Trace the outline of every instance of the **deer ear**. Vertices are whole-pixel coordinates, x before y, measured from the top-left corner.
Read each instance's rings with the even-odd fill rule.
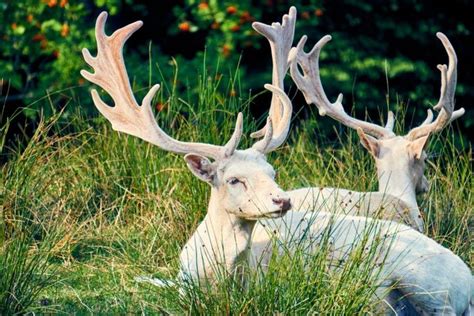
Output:
[[[215,174],[215,167],[208,158],[197,154],[190,153],[184,156],[185,162],[186,160],[187,165],[191,172],[201,180],[209,183],[213,181]]]
[[[417,159],[420,159],[422,156],[423,151],[427,145],[428,142],[427,142],[430,135],[428,133],[428,135],[421,137],[413,141],[408,145],[410,153]]]
[[[377,139],[369,135],[365,134],[361,128],[357,128],[357,132],[360,138],[360,141],[364,148],[368,150],[370,154],[376,158],[379,156],[379,143]]]

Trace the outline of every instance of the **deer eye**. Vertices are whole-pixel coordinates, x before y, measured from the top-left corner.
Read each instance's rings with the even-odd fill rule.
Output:
[[[241,182],[240,180],[234,177],[232,178],[231,178],[228,180],[227,181],[229,184],[234,185],[235,185]]]

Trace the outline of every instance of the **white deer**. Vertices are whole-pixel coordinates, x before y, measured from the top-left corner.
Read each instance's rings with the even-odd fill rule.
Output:
[[[454,49],[446,36],[441,33],[437,33],[449,57],[449,66],[443,65],[438,65],[441,75],[441,91],[439,100],[434,109],[441,112],[433,122],[433,113],[429,109],[427,119],[418,127],[413,129],[405,136],[398,136],[393,132],[394,122],[394,116],[392,112],[389,113],[385,127],[359,120],[350,116],[346,113],[342,104],[342,93],[333,104],[329,101],[322,86],[319,70],[319,56],[322,48],[332,37],[328,35],[324,36],[313,48],[309,53],[304,53],[304,46],[308,37],[303,36],[297,46],[291,53],[291,75],[298,88],[303,94],[307,103],[316,105],[321,116],[327,115],[348,127],[356,129],[360,137],[362,145],[369,151],[375,160],[379,184],[379,193],[371,193],[372,198],[384,193],[403,201],[408,207],[410,217],[418,226],[419,231],[423,231],[423,220],[416,199],[416,194],[426,192],[428,188],[428,181],[424,175],[426,155],[424,151],[429,135],[440,131],[451,122],[464,114],[464,108],[454,111],[454,99],[457,77],[457,58]],[[295,205],[299,205],[304,199],[303,208],[309,207],[307,196],[317,196],[318,192],[317,188],[305,188],[291,192],[290,195]],[[359,200],[354,197],[354,192],[346,191],[338,191],[343,200]],[[302,68],[303,74],[298,70],[298,65]]]
[[[236,149],[242,134],[242,114],[238,115],[235,131],[225,146],[177,141],[165,133],[157,124],[150,105],[151,100],[160,85],[153,86],[144,98],[141,107],[136,101],[131,89],[121,50],[125,42],[143,23],[137,22],[128,25],[107,36],[104,31],[107,14],[102,12],[96,22],[97,56],[93,57],[86,48],[82,51],[85,59],[95,72],[80,71],[84,78],[102,87],[113,99],[115,106],[111,107],[104,103],[96,90],[92,90],[92,98],[99,111],[111,122],[114,129],[140,138],[170,152],[185,154],[185,160],[193,174],[211,186],[211,194],[207,215],[183,248],[180,257],[180,270],[178,280],[187,279],[213,281],[221,266],[227,273],[234,273],[240,260],[246,260],[249,248],[255,262],[268,254],[262,251],[262,244],[271,242],[272,235],[256,220],[264,218],[273,218],[266,223],[275,227],[280,236],[285,236],[286,227],[295,227],[290,229],[294,234],[303,228],[316,238],[332,219],[337,222],[333,237],[336,250],[341,250],[358,241],[365,226],[373,221],[380,226],[383,233],[392,236],[393,240],[389,248],[388,265],[383,274],[392,286],[396,285],[402,295],[414,294],[407,298],[412,307],[427,313],[440,311],[458,313],[467,311],[472,294],[472,278],[469,269],[456,255],[427,237],[408,227],[390,222],[373,220],[361,217],[345,217],[322,213],[289,212],[291,205],[289,197],[275,182],[273,167],[266,162],[265,155],[284,143],[288,129],[284,125],[276,124],[275,130],[270,116],[267,122],[264,138],[245,151]],[[291,116],[291,103],[282,90],[271,85],[265,86],[279,97],[285,107],[283,117]],[[415,291],[420,287],[431,295],[421,295]],[[303,218],[316,220],[307,222],[307,228],[301,225]],[[334,256],[343,256],[343,251],[335,251]],[[284,226],[285,220],[278,220],[281,216],[288,221]]]
[[[399,184],[391,182],[389,189],[382,185],[380,192],[357,192],[340,188],[320,187],[305,188],[294,190],[288,192],[294,206],[293,210],[318,210],[328,212],[338,212],[350,215],[360,215],[392,220],[404,223],[418,230],[423,232],[423,222],[417,205],[395,195],[390,190]],[[284,15],[281,23],[273,23],[269,25],[259,22],[253,22],[252,27],[269,41],[271,50],[273,70],[272,75],[272,84],[284,91],[284,80],[290,65],[290,52],[294,37],[296,18],[296,7],[291,7],[288,15]],[[269,114],[273,121],[285,125],[289,128],[291,120],[291,116],[282,117],[285,105],[273,94]],[[253,138],[264,137],[266,126],[259,131],[251,134]],[[307,94],[317,92],[305,90]],[[296,84],[301,89],[300,80]],[[386,129],[375,126],[381,131]],[[372,125],[364,122],[366,126]]]
[[[181,274],[194,279],[211,278],[217,267],[223,264],[229,272],[233,270],[238,260],[247,249],[252,231],[257,219],[264,217],[280,217],[291,208],[290,198],[274,181],[275,171],[266,161],[265,154],[278,148],[285,140],[287,131],[286,126],[280,125],[273,126],[270,117],[264,137],[247,150],[236,150],[242,134],[242,114],[239,113],[234,133],[225,146],[178,141],[165,133],[157,124],[150,105],[152,99],[160,85],[154,85],[143,99],[142,105],[138,105],[132,92],[122,53],[124,42],[143,24],[140,20],[115,31],[110,37],[106,35],[104,29],[107,16],[107,12],[102,12],[97,19],[96,26],[97,56],[93,57],[87,49],[83,49],[83,55],[86,62],[94,69],[94,74],[82,69],[81,74],[87,80],[100,86],[112,97],[115,106],[111,107],[104,103],[95,89],[91,93],[95,106],[110,122],[115,130],[135,136],[173,153],[186,154],[184,158],[189,168],[194,175],[211,186],[211,192],[207,215],[183,248],[180,256],[181,266]],[[291,103],[281,90],[271,85],[264,86],[288,104],[290,108],[285,108],[284,117],[291,114]],[[208,158],[215,160],[211,162]]]
[[[357,214],[363,210],[370,216],[375,214],[382,206],[386,209],[380,214],[386,218],[390,216],[399,221],[404,220],[403,216],[398,217],[392,212],[409,209],[409,223],[421,232],[423,224],[414,193],[425,185],[427,180],[423,177],[424,163],[404,160],[400,153],[397,163],[404,163],[402,167],[403,175],[408,171],[415,178],[405,177],[401,180],[413,180],[414,185],[412,191],[406,191],[407,182],[403,182],[397,177],[382,177],[379,171],[379,192],[368,193],[328,188],[306,188],[288,192],[294,206],[300,209],[318,209],[330,212],[300,212],[290,211],[284,217],[270,220],[261,219],[255,227],[252,239],[250,263],[265,269],[270,261],[275,244],[279,246],[277,251],[284,252],[307,245],[306,250],[310,252],[318,250],[318,244],[324,234],[328,234],[332,244],[331,259],[345,261],[351,249],[365,238],[369,237],[369,244],[376,243],[380,236],[390,236],[379,249],[379,258],[385,258],[380,275],[384,282],[377,292],[382,296],[384,291],[388,291],[386,310],[407,315],[411,313],[457,315],[470,315],[474,301],[474,282],[470,270],[460,258],[433,240],[408,227],[390,222],[361,217],[330,214],[339,211],[349,214]],[[306,100],[317,105],[323,113],[332,113],[333,107],[326,110],[329,104],[320,83],[318,61],[319,53],[322,46],[320,41],[309,55],[302,52],[306,37],[290,54],[292,76],[298,87],[305,94]],[[451,121],[464,113],[462,109],[453,113],[453,93],[446,95],[443,90],[454,89],[453,76],[455,76],[455,63],[451,62],[454,49],[447,49],[450,59],[450,68],[454,68],[454,74],[445,75],[440,104],[446,103],[446,114],[440,115],[430,127],[436,130],[443,128],[448,122],[442,122],[448,117]],[[393,114],[390,114],[387,126],[383,127],[350,118],[343,112],[345,120],[340,120],[351,127],[350,123],[374,135],[393,135]],[[259,25],[260,34],[275,32],[278,25],[266,26]],[[274,35],[267,36],[271,43],[285,42]],[[300,75],[297,66],[299,62],[304,75]],[[415,145],[406,146],[415,151]],[[276,110],[270,109],[270,116]],[[425,125],[431,123],[428,119]],[[279,105],[272,103],[272,107]],[[408,156],[406,147],[404,152]]]

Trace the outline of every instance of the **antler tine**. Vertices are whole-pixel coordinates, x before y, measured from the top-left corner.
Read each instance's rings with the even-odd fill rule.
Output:
[[[289,131],[290,124],[279,124],[273,127],[273,117],[270,115],[267,117],[272,119],[267,121],[267,125],[266,132],[264,138],[259,141],[253,145],[253,148],[265,153],[271,152],[277,148],[285,141]],[[292,109],[293,110],[291,101],[288,97],[285,92],[276,86],[268,84],[265,84],[264,87],[268,90],[272,92],[273,96],[279,99],[283,107],[283,113],[280,121],[291,122]],[[267,128],[270,121],[272,124],[272,129]],[[270,136],[270,139],[267,145],[267,140]],[[264,146],[261,144],[265,144]]]
[[[434,116],[432,111],[430,110],[432,109],[428,109],[427,112],[427,116],[426,118],[420,126],[426,125],[430,124],[433,120]]]
[[[236,123],[233,134],[231,138],[225,146],[224,157],[228,157],[232,156],[232,155],[236,149],[240,141],[243,131],[243,114],[239,111],[237,118]]]
[[[393,112],[391,111],[388,112],[387,121],[385,127],[385,129],[393,132],[394,127],[395,123],[395,117]]]
[[[455,120],[464,115],[465,113],[465,109],[463,108],[461,108],[457,110],[452,113],[449,123],[450,123]]]
[[[262,153],[264,153],[268,152],[267,149],[269,146],[272,140],[273,136],[273,125],[271,116],[270,115],[267,117],[266,128],[267,126],[266,131],[264,137],[253,145],[252,148]]]
[[[151,101],[160,87],[157,83],[153,86],[143,99],[141,107],[137,102],[131,88],[122,53],[124,44],[131,35],[142,26],[143,22],[137,21],[115,31],[111,36],[107,36],[104,31],[107,13],[103,11],[96,20],[97,57],[93,57],[87,49],[83,49],[84,60],[93,68],[94,74],[82,69],[81,76],[104,89],[113,99],[115,106],[110,108],[100,97],[97,90],[93,89],[91,93],[94,103],[99,111],[109,120],[115,130],[138,137],[167,151],[184,154],[193,153],[217,159],[233,153],[240,139],[242,132],[242,114],[238,115],[236,130],[226,146],[218,146],[209,144],[178,141],[165,133],[156,122],[151,106]]]
[[[351,117],[345,111],[342,103],[343,95],[339,94],[335,102],[331,104],[325,93],[320,79],[319,62],[319,58],[321,50],[332,38],[330,35],[326,35],[318,41],[309,53],[303,52],[307,37],[303,36],[296,47],[290,53],[290,72],[293,80],[304,96],[307,104],[315,104],[321,116],[327,115],[345,125],[353,129],[361,128],[366,133],[378,138],[387,138],[395,136],[392,130],[393,126],[393,114],[388,116],[386,128]],[[298,68],[298,65],[302,68],[303,75]]]
[[[454,111],[454,99],[457,81],[457,57],[455,51],[448,38],[443,33],[439,32],[436,35],[441,41],[447,53],[449,61],[449,66],[443,65],[438,65],[437,67],[441,73],[441,82],[440,97],[438,102],[432,109],[439,111],[439,113],[434,122],[432,110],[428,110],[428,115],[424,122],[419,126],[411,130],[406,137],[411,140],[414,140],[427,135],[441,131],[447,125],[454,120],[462,116],[465,112],[463,108]]]
[[[294,38],[297,9],[293,6],[289,9],[289,13],[284,15],[282,19],[282,23],[273,23],[269,25],[259,22],[254,22],[252,25],[255,30],[266,38],[270,44],[272,59],[272,85],[276,86],[283,90],[284,90],[284,80],[289,67],[288,57]],[[274,94],[272,97],[269,115],[272,116],[272,121],[275,126],[284,125],[289,125],[289,121],[282,120],[284,109],[279,98]],[[264,136],[266,131],[266,125],[260,130],[255,132],[250,135],[253,138],[260,138]]]

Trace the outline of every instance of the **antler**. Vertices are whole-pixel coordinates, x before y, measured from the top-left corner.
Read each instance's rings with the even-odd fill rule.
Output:
[[[346,113],[342,104],[343,94],[339,94],[336,101],[332,104],[328,99],[323,88],[320,77],[319,64],[319,58],[321,50],[325,44],[331,40],[331,36],[327,35],[320,39],[309,53],[304,53],[304,46],[308,37],[303,36],[296,47],[290,51],[290,72],[293,80],[304,96],[307,104],[315,104],[318,109],[321,116],[327,115],[345,125],[351,128],[356,129],[360,128],[366,133],[378,138],[387,138],[395,136],[393,132],[394,118],[393,113],[389,112],[386,125],[385,127],[359,120],[350,116]],[[298,65],[299,64],[303,72],[301,75]]]
[[[437,67],[441,73],[441,88],[439,102],[432,108],[440,112],[433,123],[433,114],[431,110],[428,110],[427,119],[419,126],[411,130],[406,137],[410,140],[414,140],[427,135],[440,131],[452,121],[462,116],[465,112],[464,107],[454,111],[454,101],[457,79],[457,57],[455,51],[448,38],[443,33],[439,32],[436,35],[441,41],[448,55],[449,61],[449,66],[443,65],[438,65]]]
[[[156,84],[149,91],[144,98],[141,106],[137,103],[131,88],[122,53],[124,44],[131,35],[142,26],[143,22],[137,21],[117,30],[110,36],[106,35],[104,29],[107,16],[107,12],[102,12],[97,19],[95,31],[98,51],[96,57],[92,56],[88,49],[84,48],[82,52],[86,62],[94,69],[94,74],[81,69],[81,75],[89,81],[96,84],[105,90],[113,99],[115,106],[110,108],[100,97],[97,90],[93,89],[91,93],[95,106],[110,122],[114,130],[122,132],[138,137],[167,151],[183,154],[194,153],[217,159],[232,155],[239,143],[242,132],[242,113],[238,114],[235,130],[229,142],[224,146],[218,146],[209,144],[178,141],[165,133],[157,124],[150,105],[153,97],[161,86]]]
[[[281,24],[277,22],[269,25],[258,22],[254,22],[252,25],[255,30],[266,38],[270,44],[272,59],[272,85],[277,88],[284,91],[284,79],[289,67],[288,57],[293,42],[295,29],[296,17],[297,12],[295,7],[291,7],[288,14],[283,15]],[[276,139],[281,140],[281,143],[276,146],[277,148],[284,141],[288,133],[291,120],[291,112],[289,116],[284,113],[288,110],[280,93],[273,93],[269,113],[275,128],[274,134]],[[251,138],[260,138],[264,136],[268,128],[268,124],[260,130],[251,134]],[[275,144],[278,142],[274,141],[271,143]],[[268,89],[274,92],[274,89]]]
[[[264,138],[255,143],[252,147],[253,148],[263,153],[267,153],[272,151],[279,147],[285,140],[287,136],[289,130],[292,112],[292,105],[291,101],[283,90],[273,85],[265,84],[265,88],[273,93],[273,96],[278,98],[282,105],[283,111],[282,115],[278,123],[274,128],[274,119],[271,114],[268,116],[266,125]],[[281,122],[288,122],[288,124],[281,124]]]

